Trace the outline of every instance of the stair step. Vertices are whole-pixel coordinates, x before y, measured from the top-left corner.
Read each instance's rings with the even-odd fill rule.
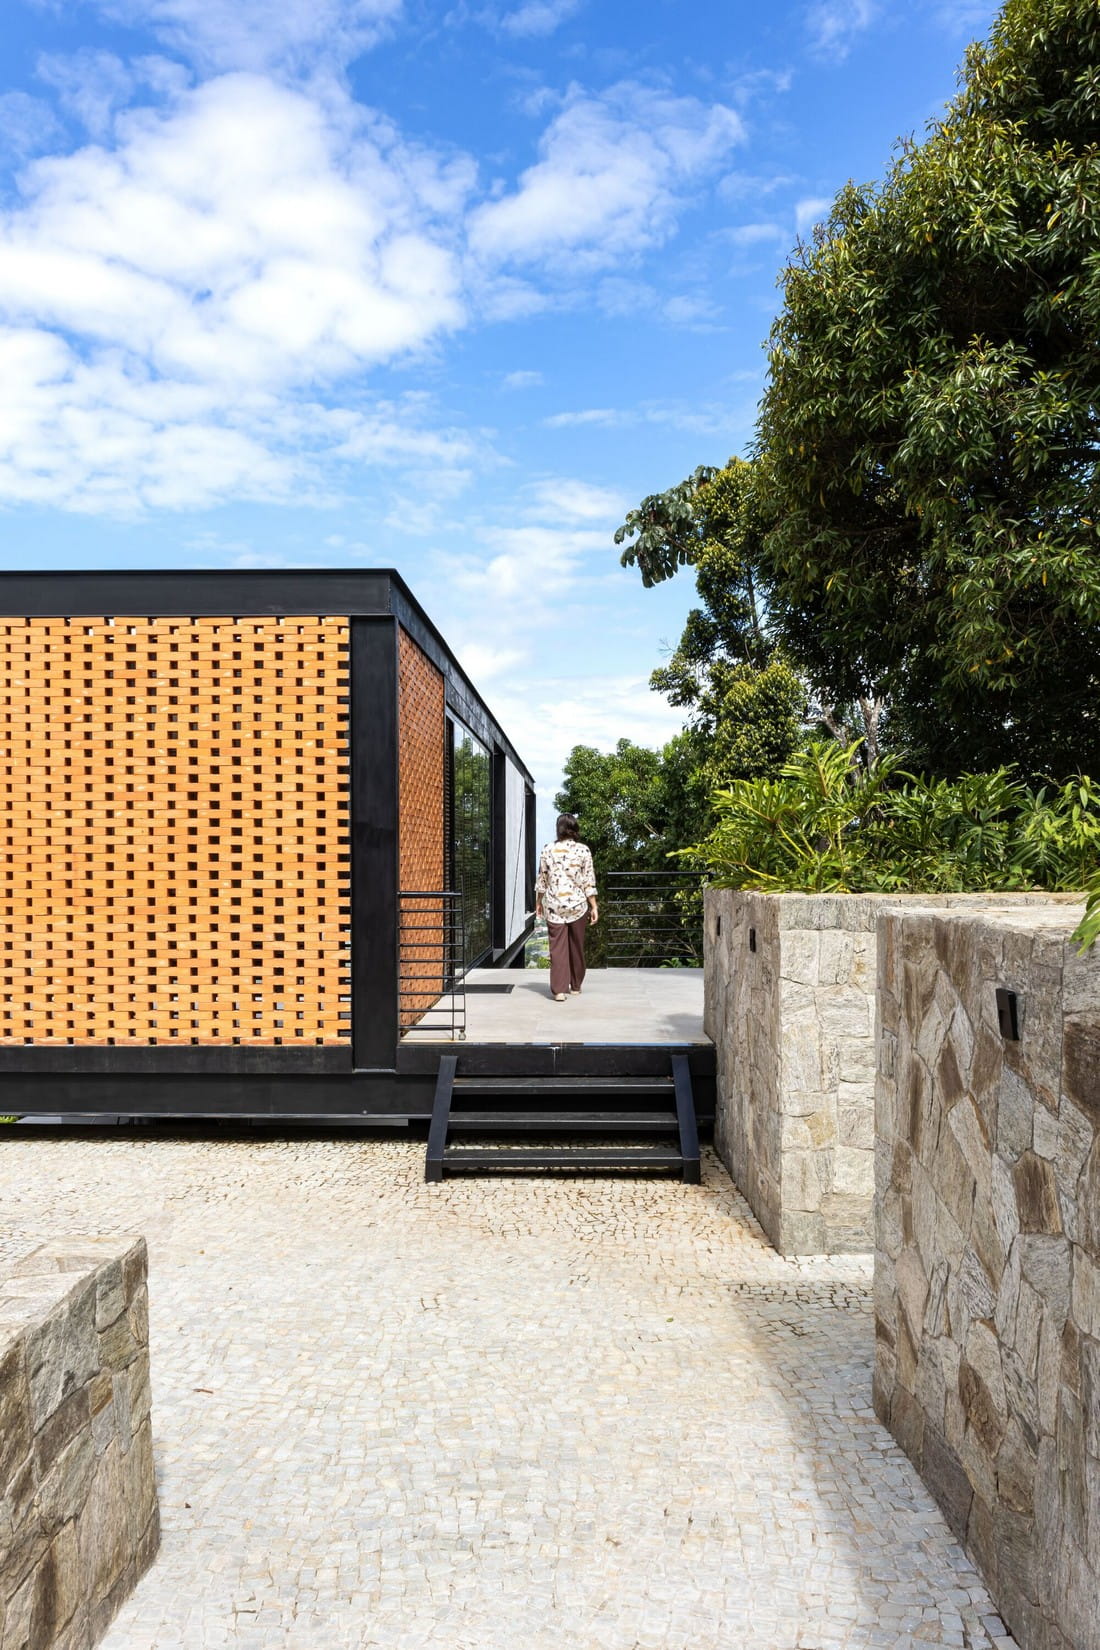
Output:
[[[679,1152],[672,1149],[644,1148],[633,1151],[618,1149],[573,1147],[540,1149],[531,1148],[490,1150],[473,1148],[446,1149],[443,1160],[448,1169],[467,1167],[535,1168],[562,1166],[585,1166],[595,1168],[682,1168],[683,1160]]]
[[[496,1094],[621,1095],[625,1098],[646,1095],[664,1096],[674,1092],[674,1081],[664,1078],[526,1076],[522,1077],[455,1077],[453,1084],[454,1093],[489,1095]]]
[[[677,1113],[669,1111],[617,1111],[613,1112],[569,1111],[502,1111],[451,1111],[449,1122],[450,1131],[482,1131],[491,1130],[520,1131],[532,1134],[541,1132],[614,1133],[657,1133],[676,1132],[678,1126]]]

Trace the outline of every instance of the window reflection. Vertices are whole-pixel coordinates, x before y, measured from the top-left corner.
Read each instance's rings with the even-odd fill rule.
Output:
[[[465,930],[464,959],[466,967],[471,967],[489,951],[491,944],[491,763],[489,751],[457,722],[454,726],[453,761],[453,885],[462,893]]]

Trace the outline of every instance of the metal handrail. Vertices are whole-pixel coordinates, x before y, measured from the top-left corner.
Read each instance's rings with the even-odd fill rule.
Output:
[[[454,1041],[466,1039],[465,928],[461,891],[449,890],[399,890],[399,896],[398,996],[399,1020],[402,1036],[413,1032]]]
[[[604,876],[605,891],[604,914],[606,963],[611,967],[702,966],[703,952],[702,904],[696,911],[685,908],[684,895],[705,884],[705,876],[695,871],[663,871],[609,872]]]

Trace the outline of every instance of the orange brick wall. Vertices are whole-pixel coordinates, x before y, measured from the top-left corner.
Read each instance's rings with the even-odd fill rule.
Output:
[[[0,619],[0,912],[4,930],[0,974],[0,1042],[7,1044],[343,1044],[350,1039],[350,873],[348,797],[348,620],[341,618],[139,618]]]
[[[400,886],[402,890],[443,890],[445,877],[443,784],[445,717],[443,676],[402,627],[398,630],[399,813]],[[403,902],[401,922],[401,972],[404,991],[424,979],[427,990],[402,999],[402,1025],[412,1025],[438,995],[443,972],[441,907],[427,902]]]

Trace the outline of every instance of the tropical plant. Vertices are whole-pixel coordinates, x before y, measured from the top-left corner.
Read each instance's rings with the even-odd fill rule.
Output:
[[[1100,936],[1100,786],[1084,775],[1059,785],[1031,786],[1006,768],[983,774],[965,774],[955,781],[932,781],[901,771],[899,759],[889,757],[868,768],[857,761],[858,747],[815,742],[786,762],[776,778],[739,782],[715,793],[716,826],[706,839],[686,853],[722,886],[777,891],[856,892],[943,892],[1095,889],[1078,939]]]

